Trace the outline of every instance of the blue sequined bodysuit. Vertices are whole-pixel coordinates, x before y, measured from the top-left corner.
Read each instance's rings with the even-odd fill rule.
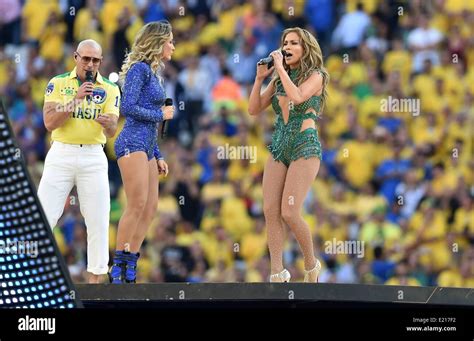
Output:
[[[301,127],[304,120],[313,118],[316,122],[319,117],[321,96],[313,96],[302,103],[295,105],[289,105],[289,113],[288,122],[285,124],[282,110],[280,106],[278,96],[286,96],[283,86],[279,81],[275,94],[272,98],[272,106],[277,116],[272,137],[272,143],[268,147],[272,155],[274,160],[282,162],[287,168],[291,162],[303,157],[307,159],[311,157],[316,157],[321,159],[322,155],[321,146],[319,139],[317,130],[313,128],[308,128],[301,132]],[[291,69],[289,75],[292,81],[296,80],[298,69]]]
[[[157,159],[163,159],[157,144],[157,123],[163,120],[163,113],[161,109],[165,101],[165,94],[158,78],[153,72],[148,64],[144,62],[138,62],[130,67],[126,75],[120,108],[120,113],[125,116],[125,124],[123,129],[117,138],[114,146],[117,159],[125,155],[138,151],[144,151],[150,160],[154,157]]]

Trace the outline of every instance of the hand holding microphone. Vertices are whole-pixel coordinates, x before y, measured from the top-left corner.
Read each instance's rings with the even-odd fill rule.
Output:
[[[161,133],[161,137],[163,140],[166,136],[167,132],[167,120],[169,120],[173,118],[174,112],[173,100],[170,98],[166,98],[164,106],[162,107],[163,115],[163,120]]]
[[[75,98],[79,100],[84,100],[82,99],[87,98],[88,102],[90,102],[92,93],[93,93],[93,85],[94,87],[93,80],[93,74],[91,71],[87,71],[86,74],[86,79],[84,83],[79,87],[76,95]]]
[[[257,64],[256,79],[263,80],[267,78],[274,70],[274,66],[270,67],[272,68],[267,68],[267,64]]]
[[[86,71],[86,82],[94,84],[94,76],[92,71]],[[92,88],[90,91],[90,94],[87,95],[86,98],[89,104],[91,100]]]
[[[286,57],[286,51],[282,50],[275,50],[267,57],[260,60],[257,64],[257,71],[256,78],[262,80],[269,76],[273,72],[276,66],[278,72],[279,68],[283,68],[283,59],[282,55]]]
[[[260,65],[267,65],[267,69],[269,69],[274,65],[275,61],[275,60],[280,61],[284,60],[283,59],[282,57],[286,56],[286,51],[282,50],[275,50],[267,57],[260,60],[257,64]]]

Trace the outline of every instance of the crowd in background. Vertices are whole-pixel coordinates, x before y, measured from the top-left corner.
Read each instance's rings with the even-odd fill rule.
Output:
[[[80,40],[91,38],[102,44],[104,59],[99,72],[105,76],[120,70],[125,50],[130,47],[137,31],[144,23],[167,18],[172,24],[177,50],[163,72],[167,96],[173,98],[177,109],[166,140],[158,142],[171,171],[167,178],[161,177],[158,210],[140,254],[138,282],[267,282],[270,271],[262,206],[262,177],[275,117],[271,108],[252,118],[246,111],[258,60],[280,46],[281,33],[285,27],[301,26],[313,32],[322,47],[326,67],[330,75],[329,98],[318,127],[323,145],[323,163],[304,205],[304,218],[311,227],[319,259],[324,260],[320,282],[425,285],[474,287],[474,139],[474,2],[467,0],[398,1],[262,0],[243,1],[233,0],[1,0],[0,5],[0,93],[34,182],[38,185],[50,140],[42,119],[43,97],[49,79],[74,68],[72,53]],[[74,189],[54,233],[74,281],[85,282],[86,230]],[[110,248],[113,252],[117,225],[126,201],[113,148],[114,138],[106,144],[111,190]],[[296,241],[289,231],[283,260],[295,279],[302,278],[303,263]],[[256,150],[256,159],[219,158],[219,146],[250,146]],[[363,254],[334,247],[340,242],[364,242]],[[396,103],[412,104],[408,107],[389,105]]]

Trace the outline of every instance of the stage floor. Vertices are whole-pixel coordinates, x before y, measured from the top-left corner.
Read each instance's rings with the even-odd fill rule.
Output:
[[[474,307],[474,289],[461,288],[422,287],[349,284],[333,284],[323,283],[317,284],[295,283],[161,283],[159,284],[127,284],[121,285],[101,284],[97,285],[81,284],[76,285],[78,298],[82,301],[85,307],[115,306],[159,306],[161,302],[167,305],[173,301],[178,301],[190,303],[232,302],[289,303],[320,303],[325,305],[333,303],[341,303],[347,305],[388,305],[407,304],[411,305],[458,306]]]

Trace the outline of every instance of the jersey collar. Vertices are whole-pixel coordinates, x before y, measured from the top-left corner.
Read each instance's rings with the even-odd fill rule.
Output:
[[[76,67],[70,72],[69,79],[73,79],[78,77],[77,76]],[[104,84],[104,81],[102,77],[98,71],[97,74],[96,81],[101,84]]]

